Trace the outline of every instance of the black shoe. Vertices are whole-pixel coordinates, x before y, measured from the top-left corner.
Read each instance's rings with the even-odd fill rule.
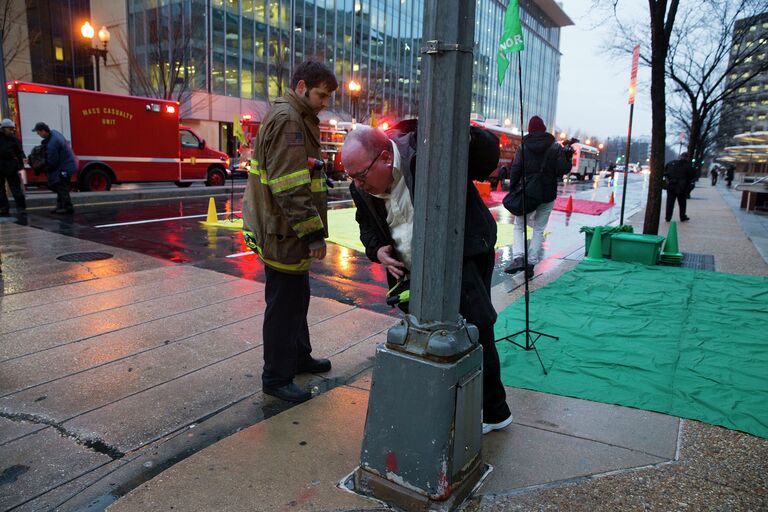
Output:
[[[666,223],[667,222],[671,222],[671,218],[665,218]]]
[[[528,279],[532,278],[534,275],[534,265],[529,264],[526,268],[525,274]]]
[[[685,216],[680,218],[681,222],[684,222],[690,220],[690,217]]]
[[[508,267],[504,269],[504,272],[510,274],[515,274],[524,270],[525,266],[522,258],[516,257]]]
[[[275,388],[265,386],[262,391],[268,395],[276,397],[283,400],[295,403],[301,403],[311,399],[311,393],[299,387],[294,382],[288,383],[290,384]]]
[[[331,370],[331,363],[329,359],[318,359],[310,358],[310,359],[298,365],[297,373],[323,373],[327,372]]]

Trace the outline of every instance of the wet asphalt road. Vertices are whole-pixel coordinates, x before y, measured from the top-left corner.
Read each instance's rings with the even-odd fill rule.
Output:
[[[27,218],[18,221],[34,227],[74,237],[134,251],[178,263],[189,264],[252,280],[263,281],[263,266],[253,254],[232,257],[248,250],[239,231],[203,227],[200,223],[207,211],[209,198],[189,198],[143,201],[80,206],[72,218],[58,218],[47,213],[47,209],[31,210]],[[382,302],[387,289],[386,278],[379,265],[373,264],[363,254],[329,243],[326,260],[313,262],[311,274],[312,294],[386,313],[395,313]],[[583,235],[579,233],[579,227],[618,223],[621,198],[621,180],[611,186],[604,182],[578,182],[561,185],[558,196],[606,202],[614,190],[617,204],[599,216],[553,211],[548,226],[549,234],[545,243],[545,258],[565,258],[580,251],[583,245]],[[625,217],[629,216],[644,203],[647,190],[647,175],[629,175]],[[501,271],[511,260],[511,246],[498,249],[494,283],[511,278]],[[347,208],[352,206],[348,190],[330,190],[329,202],[330,208]],[[218,212],[239,212],[243,196],[236,194],[233,200],[219,196],[215,199]],[[500,223],[511,223],[514,219],[501,205],[490,203],[489,208]],[[538,267],[544,271],[548,263],[544,262]]]

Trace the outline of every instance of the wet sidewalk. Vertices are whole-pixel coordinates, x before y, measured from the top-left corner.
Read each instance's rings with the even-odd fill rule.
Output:
[[[523,390],[508,388],[508,399],[516,420],[510,428],[483,437],[484,460],[494,466],[494,471],[465,509],[469,510],[765,510],[768,506],[768,441],[742,433],[656,413]],[[381,505],[338,490],[335,485],[358,465],[370,379],[367,371],[360,378],[240,432],[184,460],[128,494],[109,509],[119,511],[168,510],[381,510]],[[692,220],[678,225],[680,248],[685,252],[713,255],[717,271],[768,276],[768,265],[741,228],[736,213],[718,190],[699,183],[687,210]],[[533,282],[534,289],[551,282],[576,264],[572,255],[548,259],[545,273]],[[523,294],[518,282],[510,278],[494,287],[493,298],[497,308],[501,309]],[[641,233],[644,211],[628,219]],[[668,230],[662,219],[661,235]]]

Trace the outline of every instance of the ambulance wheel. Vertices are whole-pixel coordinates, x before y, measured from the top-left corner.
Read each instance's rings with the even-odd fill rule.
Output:
[[[191,186],[192,184],[192,182],[188,182],[174,181],[175,185],[180,188],[186,188]]]
[[[84,191],[107,191],[111,190],[112,180],[109,173],[101,169],[96,168],[88,171],[84,174],[80,182],[80,189]]]
[[[221,168],[213,168],[208,171],[208,176],[206,182],[205,181],[206,186],[221,186],[226,184],[226,176],[224,172]]]

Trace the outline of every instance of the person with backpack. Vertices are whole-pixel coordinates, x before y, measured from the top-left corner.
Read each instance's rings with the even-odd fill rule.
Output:
[[[402,121],[386,131],[368,127],[359,127],[347,134],[342,150],[342,163],[351,181],[349,189],[357,209],[355,218],[359,225],[360,239],[370,260],[385,268],[389,287],[394,290],[409,275],[412,261],[412,244],[417,173],[416,172],[417,120]],[[491,300],[490,292],[495,260],[496,222],[470,180],[485,180],[498,165],[500,153],[499,140],[493,133],[471,126],[468,153],[468,171],[460,308],[461,316],[479,329],[479,342],[483,348],[483,407],[482,434],[507,428],[513,421],[500,375],[500,361],[495,345],[494,326],[497,316]]]
[[[15,134],[15,123],[10,119],[3,119],[0,123],[0,216],[9,216],[9,203],[6,191],[6,181],[15,200],[16,211],[22,214],[26,209],[26,201],[18,171],[23,168],[25,156],[20,143]]]
[[[523,137],[523,143],[516,155],[510,170],[510,193],[504,201],[505,207],[515,215],[513,245],[513,261],[504,271],[509,274],[515,274],[524,270],[529,278],[533,276],[534,267],[541,259],[544,232],[557,195],[557,185],[564,175],[570,171],[573,152],[570,146],[564,147],[557,143],[553,135],[547,132],[543,120],[538,116],[532,116],[528,124],[528,134]],[[516,212],[509,208],[508,198],[514,197],[515,193],[522,185],[521,178],[525,171],[526,187],[525,194],[526,198],[527,224],[533,228],[533,235],[528,245],[528,267],[524,262],[524,240],[522,212]]]
[[[38,122],[32,130],[43,139],[42,144],[45,148],[46,162],[46,169],[49,187],[57,194],[57,207],[50,213],[57,214],[73,214],[74,210],[69,191],[69,180],[77,172],[77,165],[75,156],[66,139],[59,131],[53,130],[44,122]]]

